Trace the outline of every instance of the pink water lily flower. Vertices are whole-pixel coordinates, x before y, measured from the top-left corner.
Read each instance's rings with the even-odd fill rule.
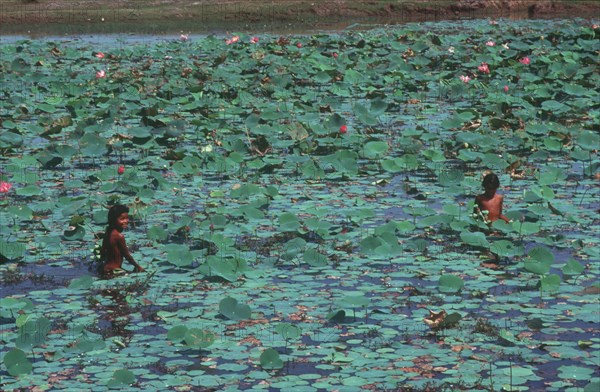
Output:
[[[240,38],[239,36],[234,36],[231,38],[226,40],[225,43],[228,45],[238,42]]]
[[[253,44],[257,44],[259,42],[259,38],[257,37],[253,37],[250,39],[250,43]]]
[[[105,70],[100,70],[96,72],[96,78],[105,78],[106,74]]]
[[[486,62],[482,62],[480,66],[478,66],[478,70],[483,73],[488,74],[490,73],[490,71],[487,63]]]
[[[338,58],[338,53],[336,52],[335,51],[332,55],[333,58]]]
[[[472,79],[470,77],[465,75],[461,75],[460,77],[459,75],[459,79],[463,82],[466,83],[470,83],[468,82]]]
[[[186,34],[181,34],[179,38],[180,41],[184,42],[188,40],[189,38],[190,37]]]
[[[7,182],[0,182],[0,193],[5,193],[9,192],[13,185]]]
[[[525,65],[529,65],[530,63],[530,59],[528,57],[524,57],[518,61],[520,62],[520,63]]]
[[[94,55],[95,57],[99,59],[103,59],[105,56],[105,54],[101,52],[96,52]]]
[[[496,45],[495,42],[490,40],[491,41],[487,41],[486,44],[486,46],[491,47],[495,46]]]
[[[509,89],[508,85],[505,85],[503,89],[505,93],[508,93]]]

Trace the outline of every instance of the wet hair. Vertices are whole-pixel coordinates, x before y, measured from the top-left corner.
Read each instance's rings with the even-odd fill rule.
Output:
[[[108,234],[108,230],[112,230],[115,226],[115,224],[119,216],[123,213],[128,213],[130,208],[125,205],[119,204],[115,204],[109,209],[108,214],[108,223],[107,232]]]
[[[124,213],[128,213],[130,208],[125,205],[120,204],[116,204],[111,206],[108,212],[108,224],[105,232],[103,238],[101,250],[101,257],[104,259],[106,255],[107,249],[109,245],[110,235],[111,231],[115,228],[116,222],[119,216]]]
[[[500,184],[499,179],[496,174],[492,173],[488,173],[484,178],[482,184],[485,190],[486,189],[491,188],[495,189],[499,188]]]

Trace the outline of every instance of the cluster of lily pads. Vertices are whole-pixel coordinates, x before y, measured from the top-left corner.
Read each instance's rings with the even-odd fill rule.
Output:
[[[455,388],[467,390],[597,390],[600,379],[598,228],[599,119],[598,28],[586,20],[508,21],[475,20],[416,24],[307,36],[189,36],[138,43],[121,40],[99,44],[80,39],[25,40],[0,44],[1,196],[1,241],[3,293],[0,303],[1,389],[35,388],[43,390],[100,385],[116,389],[131,386],[146,389],[336,389]],[[98,236],[106,223],[107,206],[118,202],[130,205],[132,224],[125,236],[135,258],[148,272],[104,280],[95,275]],[[471,213],[483,174],[490,169],[499,175],[509,222],[488,223]],[[12,290],[28,276],[26,270],[67,277],[63,282],[50,281],[28,290]]]

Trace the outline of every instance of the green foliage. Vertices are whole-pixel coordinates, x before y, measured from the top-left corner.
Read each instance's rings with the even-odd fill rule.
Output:
[[[434,369],[460,367],[464,389],[496,389],[509,382],[505,369],[515,372],[508,389],[538,389],[536,350],[553,353],[544,357],[550,367],[567,357],[573,362],[542,381],[554,388],[579,389],[592,380],[594,340],[582,326],[595,322],[598,289],[597,240],[589,233],[595,226],[598,123],[597,32],[584,21],[471,21],[458,23],[445,21],[289,37],[264,34],[256,45],[244,34],[231,46],[215,35],[182,42],[162,37],[143,44],[132,42],[16,38],[0,45],[3,84],[0,181],[12,183],[12,189],[0,195],[0,270],[6,291],[0,305],[6,335],[2,352],[5,371],[4,389],[28,389],[48,382],[39,377],[84,362],[87,376],[105,379],[113,389],[185,388],[189,381],[208,389],[223,389],[244,383],[288,390],[311,386],[320,390],[369,387],[384,390],[458,385],[454,372],[437,372],[434,380],[414,362],[426,356]],[[422,345],[406,332],[422,322],[423,314],[434,305],[454,309],[439,326],[469,328],[473,319],[460,314],[482,314],[501,325],[506,320],[545,332],[530,337],[530,342],[507,326],[497,341],[461,336],[461,345],[489,359],[494,386],[478,385],[481,367],[450,351],[453,336],[445,337],[447,345]],[[136,260],[152,273],[142,286],[129,274],[106,281],[84,276],[87,245],[106,226],[106,207],[120,201],[131,206],[131,223],[124,234]],[[490,225],[470,219],[474,199],[486,169],[499,173],[509,223],[499,220]],[[261,332],[277,331],[286,342],[285,359],[307,367],[301,376],[250,369],[249,352],[258,357]],[[271,371],[284,366],[278,352],[270,348],[261,355],[261,367]],[[214,325],[222,324],[226,338],[241,331],[248,333],[215,345]],[[71,377],[61,388],[81,390],[80,379]],[[363,313],[365,323],[345,317],[349,310]],[[489,251],[499,256],[497,266],[488,267]],[[546,306],[538,306],[537,278]],[[489,63],[489,75],[477,71],[481,62]],[[364,363],[378,361],[376,369],[364,369]],[[107,71],[106,78],[94,78],[99,68]],[[465,84],[459,75],[478,75]],[[89,54],[103,49],[104,60]],[[527,66],[518,61],[525,55],[532,60]],[[167,337],[154,339],[158,327]]]
[[[461,291],[464,285],[463,281],[460,277],[453,275],[449,274],[445,274],[440,277],[438,283],[438,289],[443,293],[456,293]]]
[[[32,372],[32,364],[27,358],[25,354],[21,349],[14,348],[8,352],[4,356],[3,361],[9,374],[14,377],[25,374],[28,374]]]
[[[237,300],[231,297],[226,297],[220,301],[219,306],[219,310],[221,314],[229,319],[234,320],[240,320],[249,319],[251,316],[251,310],[249,306],[244,304],[240,304]]]
[[[280,358],[279,353],[275,349],[269,348],[261,352],[260,359],[260,364],[263,369],[271,370],[280,369],[283,367],[283,362]]]

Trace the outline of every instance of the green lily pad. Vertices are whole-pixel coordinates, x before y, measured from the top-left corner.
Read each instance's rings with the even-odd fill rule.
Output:
[[[277,369],[281,369],[283,366],[283,362],[280,358],[279,353],[275,350],[271,348],[268,348],[261,353],[260,358],[260,363],[261,367],[268,370]]]

